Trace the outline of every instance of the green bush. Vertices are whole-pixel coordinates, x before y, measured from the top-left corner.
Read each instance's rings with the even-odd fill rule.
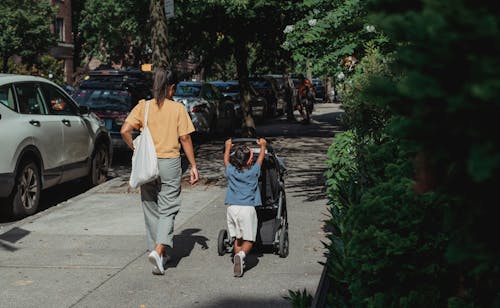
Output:
[[[497,238],[492,234],[498,234],[496,200],[496,188],[500,182],[500,140],[494,123],[500,114],[500,102],[497,97],[500,92],[500,72],[497,68],[500,63],[500,14],[495,2],[483,1],[410,1],[391,7],[392,0],[375,0],[373,9],[377,14],[373,16],[392,41],[397,42],[395,69],[404,73],[403,78],[395,83],[388,80],[379,80],[366,94],[377,97],[378,102],[387,105],[400,120],[390,126],[392,136],[415,144],[427,162],[424,171],[430,180],[428,189],[447,196],[451,206],[444,207],[442,227],[450,240],[442,256],[453,269],[457,277],[454,290],[448,294],[449,298],[445,301],[454,306],[458,303],[480,307],[500,306],[500,251]]]
[[[364,21],[389,39],[381,49],[378,45],[381,41],[369,42],[360,63],[344,84],[343,100],[349,132],[337,135],[328,153],[327,189],[332,218],[328,223],[333,231],[329,238],[327,267],[332,284],[328,303],[334,307],[500,307],[500,251],[498,244],[496,189],[500,181],[500,141],[495,124],[500,112],[500,70],[500,13],[495,2],[416,0],[400,2],[389,0],[371,0],[366,7],[368,16]],[[354,10],[341,12],[345,16],[353,14],[359,25],[359,17]],[[343,7],[352,1],[336,1],[336,7]],[[352,34],[359,33],[360,29],[353,27]]]
[[[447,205],[447,200],[443,196],[433,193],[418,195],[414,193],[413,188],[411,155],[402,149],[394,142],[388,142],[382,145],[370,146],[374,158],[372,162],[375,166],[367,166],[368,170],[378,171],[380,162],[385,166],[383,175],[378,177],[374,185],[364,192],[359,203],[350,208],[346,216],[346,228],[350,234],[346,247],[346,270],[352,296],[352,304],[357,307],[420,307],[424,304],[433,307],[441,306],[449,293],[454,281],[450,280],[448,266],[444,260],[443,254],[448,241],[447,236],[442,230],[442,224],[444,209]],[[377,160],[377,156],[384,157],[385,161]]]
[[[326,222],[328,227],[332,232],[328,236],[330,242],[325,246],[328,250],[326,265],[328,269],[328,274],[332,287],[329,293],[328,302],[335,307],[347,307],[350,300],[349,287],[346,276],[345,267],[345,253],[344,244],[346,240],[345,235],[345,216],[351,205],[356,203],[359,199],[358,182],[356,178],[357,170],[355,151],[355,140],[353,131],[347,131],[336,135],[333,142],[328,151],[328,158],[326,162],[328,168],[325,174],[327,181],[327,193],[329,197],[329,210],[332,218]]]

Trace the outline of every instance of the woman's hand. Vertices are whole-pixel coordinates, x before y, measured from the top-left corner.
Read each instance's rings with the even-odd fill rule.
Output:
[[[121,131],[120,131],[122,138],[127,145],[131,150],[134,150],[132,135],[132,132],[135,127],[133,127],[130,123],[126,122],[124,122],[121,128]]]
[[[192,165],[190,171],[190,184],[193,185],[199,181],[199,173],[197,169],[196,165]]]

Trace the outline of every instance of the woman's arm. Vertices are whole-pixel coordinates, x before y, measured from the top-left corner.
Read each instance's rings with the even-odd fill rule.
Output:
[[[127,144],[130,149],[134,150],[133,142],[132,137],[132,130],[137,129],[139,128],[137,127],[135,127],[131,124],[125,121],[121,128],[121,131],[120,131],[122,138],[126,144]]]
[[[230,152],[232,145],[232,141],[231,139],[227,139],[225,143],[224,161],[224,165],[227,166],[230,164]]]
[[[196,164],[195,158],[194,151],[191,138],[189,134],[186,135],[182,136],[180,136],[180,141],[185,154],[191,166],[190,175],[190,184],[192,185],[199,181],[199,175]]]

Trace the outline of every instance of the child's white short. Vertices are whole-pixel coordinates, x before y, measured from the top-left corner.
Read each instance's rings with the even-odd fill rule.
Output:
[[[254,206],[246,206],[232,205],[227,207],[227,220],[229,235],[230,237],[241,238],[247,241],[256,241],[257,225],[257,215]]]

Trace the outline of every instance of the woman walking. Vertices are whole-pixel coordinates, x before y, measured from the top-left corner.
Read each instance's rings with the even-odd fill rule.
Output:
[[[151,252],[148,257],[153,266],[153,274],[164,275],[164,263],[170,258],[166,254],[166,247],[173,247],[173,239],[174,221],[180,207],[181,174],[180,144],[190,164],[190,183],[195,184],[199,178],[190,134],[195,130],[190,118],[183,104],[172,101],[177,82],[175,75],[171,70],[159,68],[155,72],[153,93],[154,97],[149,103],[148,126],[153,139],[157,156],[160,176],[157,180],[141,185],[141,195],[146,227],[148,246]],[[132,130],[143,129],[146,100],[141,100],[133,109],[127,118],[121,129],[121,134],[123,139],[132,150],[134,148],[132,140]]]

